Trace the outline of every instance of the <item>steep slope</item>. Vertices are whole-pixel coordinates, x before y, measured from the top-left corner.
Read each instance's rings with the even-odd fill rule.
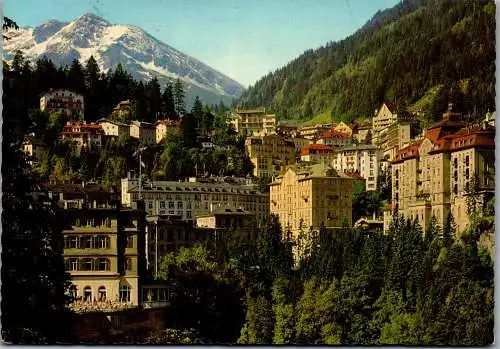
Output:
[[[331,113],[334,119],[348,120],[370,117],[383,100],[395,101],[399,104],[412,105],[436,85],[450,86],[461,81],[468,81],[466,94],[472,107],[481,112],[494,107],[495,37],[495,5],[493,1],[437,0],[412,0],[402,2],[393,8],[379,12],[358,31],[344,40],[328,44],[315,50],[308,50],[287,65],[264,77],[246,91],[240,100],[241,105],[267,107],[283,118],[308,120],[315,115],[325,112]]]
[[[77,59],[84,63],[92,54],[102,70],[115,69],[119,62],[135,79],[146,80],[156,75],[162,85],[170,79],[181,78],[187,85],[188,104],[197,94],[206,103],[218,103],[221,99],[227,102],[240,96],[244,89],[240,84],[197,60],[179,51],[156,39],[141,29],[130,25],[113,25],[102,18],[92,14],[86,14],[69,23],[65,23],[53,20],[45,23],[36,28],[24,28],[18,31],[10,31],[6,34],[12,39],[5,42],[4,51],[4,58],[8,61],[12,58],[16,50],[21,50],[30,61],[35,62],[40,56],[45,56],[53,61],[57,65],[69,65],[73,59]]]

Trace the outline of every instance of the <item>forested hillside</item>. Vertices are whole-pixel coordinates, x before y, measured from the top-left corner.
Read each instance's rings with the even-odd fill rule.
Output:
[[[282,119],[296,119],[307,120],[320,113],[330,112],[334,120],[350,120],[370,117],[383,100],[389,100],[401,105],[412,106],[425,96],[431,102],[426,104],[418,103],[426,112],[434,109],[434,100],[441,100],[438,110],[443,106],[442,99],[460,99],[459,103],[462,113],[479,115],[494,108],[495,88],[495,5],[493,1],[439,0],[413,0],[403,2],[390,9],[380,11],[357,32],[342,41],[329,43],[323,47],[307,51],[287,65],[264,77],[246,91],[240,100],[242,106],[264,106],[276,113]]]

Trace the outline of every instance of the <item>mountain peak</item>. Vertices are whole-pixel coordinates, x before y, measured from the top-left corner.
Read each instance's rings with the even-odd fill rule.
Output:
[[[89,12],[84,14],[78,18],[77,18],[75,22],[80,22],[90,24],[88,23],[94,24],[98,24],[106,26],[111,25],[108,21],[101,17],[93,13]]]

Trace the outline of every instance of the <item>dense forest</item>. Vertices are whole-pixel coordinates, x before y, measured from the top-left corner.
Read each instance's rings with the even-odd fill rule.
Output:
[[[423,234],[421,226],[402,217],[396,217],[387,233],[368,234],[360,230],[348,228],[333,234],[322,229],[318,232],[310,232],[311,239],[294,241],[284,234],[276,217],[272,216],[265,227],[253,238],[236,231],[230,232],[216,244],[207,244],[167,254],[162,260],[160,276],[175,283],[175,301],[169,310],[170,320],[166,330],[150,334],[145,341],[151,343],[210,343],[327,345],[342,344],[373,345],[388,344],[411,345],[485,345],[493,342],[494,307],[493,284],[493,261],[487,250],[479,247],[477,242],[485,232],[494,228],[494,200],[484,207],[483,217],[474,212],[471,227],[461,235],[456,231],[452,218],[448,219],[444,227],[437,226],[435,219],[431,220],[427,234]],[[301,243],[304,258],[295,266],[292,259],[292,246]]]
[[[348,121],[369,118],[385,99],[400,105],[424,109],[427,114],[432,113],[434,108],[443,109],[449,101],[455,102],[456,98],[465,100],[458,111],[468,115],[479,115],[494,110],[495,86],[495,3],[490,0],[469,1],[463,0],[412,0],[402,2],[390,9],[378,12],[373,18],[354,34],[338,42],[332,42],[314,50],[309,50],[285,66],[267,75],[253,85],[244,93],[239,102],[243,106],[265,106],[284,119],[306,120],[320,113],[329,112],[334,120]],[[458,96],[453,95],[458,90],[463,94]]]

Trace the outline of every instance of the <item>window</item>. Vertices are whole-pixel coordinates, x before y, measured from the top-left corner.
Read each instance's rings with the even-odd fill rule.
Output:
[[[84,289],[84,294],[83,296],[85,301],[91,301],[92,299],[92,291],[90,286],[86,286]]]
[[[86,221],[86,225],[89,226],[94,226],[95,222],[94,217],[88,217]]]
[[[130,302],[130,286],[126,285],[120,285],[119,294],[119,298],[120,302]]]
[[[95,249],[96,248],[100,248],[105,249],[109,248],[110,244],[110,240],[109,237],[103,236],[98,236],[96,239]]]
[[[92,236],[85,236],[81,237],[81,248],[84,249],[89,248],[93,248],[93,240]]]
[[[160,201],[160,208],[163,209],[165,208],[165,201]]]
[[[134,246],[134,236],[132,235],[128,235],[127,237],[127,241],[126,248],[133,248]]]
[[[69,268],[70,268],[69,270],[73,271],[77,271],[79,269],[78,266],[78,260],[75,258],[70,258],[69,261]]]
[[[82,266],[81,270],[86,271],[91,271],[92,269],[92,259],[90,258],[83,258],[82,261]]]
[[[125,263],[125,268],[127,271],[131,271],[133,270],[133,266],[132,259],[130,258],[126,258]]]
[[[172,201],[170,201],[169,204],[169,208],[171,209],[175,207],[175,203]]]
[[[106,288],[104,286],[100,286],[98,289],[98,300],[101,302],[106,301]]]
[[[110,269],[110,262],[108,258],[98,258],[97,267],[98,270],[101,271],[109,271]]]
[[[70,288],[70,294],[69,292],[71,298],[76,299],[77,297],[77,287],[74,285],[73,284]]]
[[[183,202],[181,201],[180,200],[177,204],[178,209],[182,209],[183,207]]]
[[[78,245],[79,240],[77,236],[66,236],[64,240],[65,248],[78,248],[79,244]]]
[[[148,209],[151,210],[153,209],[153,201],[148,201]]]

